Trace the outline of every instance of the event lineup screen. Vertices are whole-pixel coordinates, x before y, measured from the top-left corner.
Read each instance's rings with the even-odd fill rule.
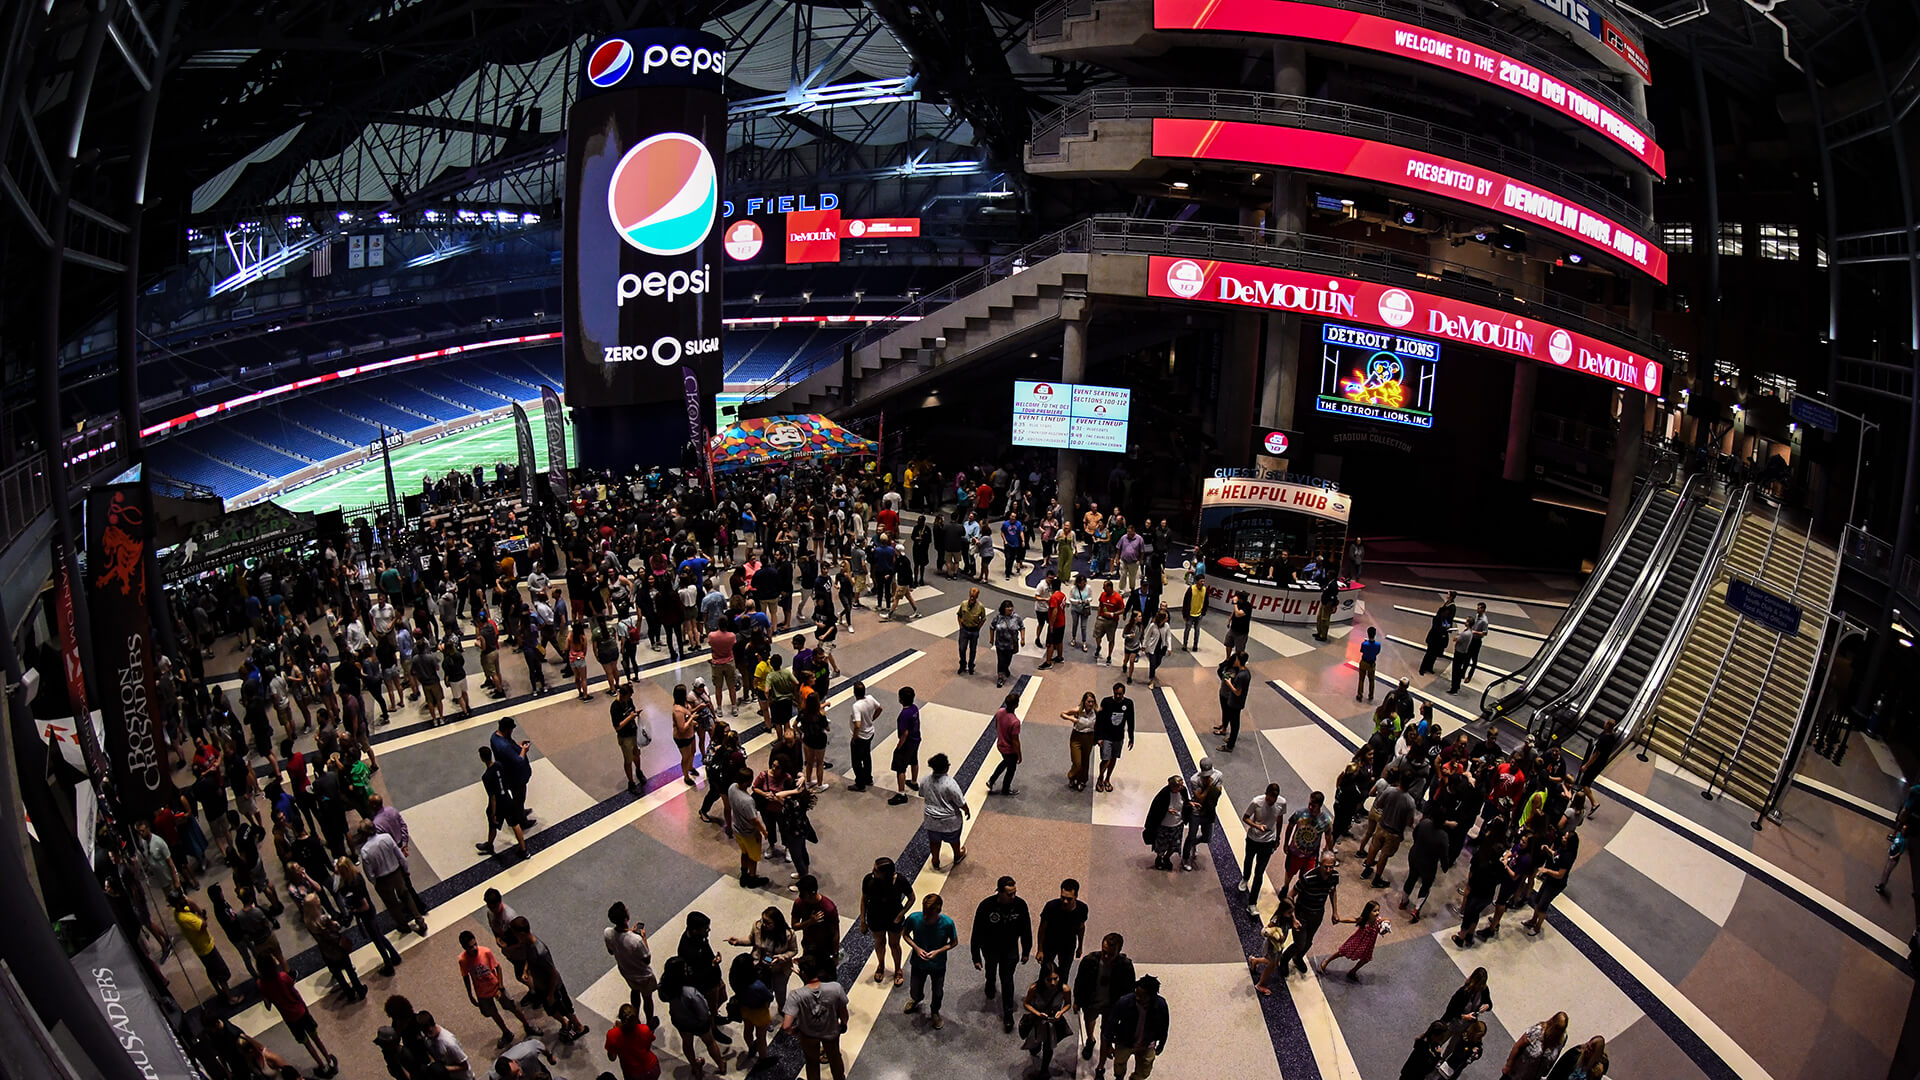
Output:
[[[1125,388],[1038,381],[1015,381],[1012,424],[1012,445],[1107,452],[1126,452],[1131,391]]]
[[[1315,401],[1316,412],[1423,428],[1432,428],[1440,343],[1390,332],[1330,323],[1324,324],[1319,393]]]

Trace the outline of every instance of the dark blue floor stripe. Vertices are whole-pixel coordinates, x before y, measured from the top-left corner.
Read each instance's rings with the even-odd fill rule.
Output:
[[[1830,792],[1807,784],[1797,773],[1792,781],[1795,788],[1832,804],[1890,827],[1894,824],[1896,817],[1894,813],[1876,806],[1868,808],[1841,798]]]
[[[621,792],[527,838],[530,857],[669,784],[682,782],[682,774],[678,762],[645,779],[638,793]],[[508,831],[502,854],[491,858],[481,857],[473,864],[418,892],[424,906],[429,912],[457,896],[488,881],[519,860]],[[870,679],[888,667],[914,655],[918,650],[908,649],[829,686],[829,696],[850,688],[854,681]],[[288,958],[287,969],[297,980],[326,967],[316,947],[311,947]],[[248,998],[234,1010],[246,1008],[255,997],[251,981],[242,975],[234,980],[234,989]],[[763,721],[739,730],[743,745],[767,732]],[[370,941],[357,926],[348,933],[356,950]],[[395,929],[390,916],[383,909],[375,923],[389,933]],[[290,906],[283,919],[298,917]],[[486,733],[477,729],[469,734],[479,737]]]
[[[1295,1080],[1321,1080],[1321,1075],[1287,980],[1283,978],[1280,992],[1257,998],[1282,1076]],[[1261,955],[1267,950],[1259,917],[1247,910],[1242,898],[1245,884],[1237,858],[1222,827],[1216,824],[1206,846],[1217,873],[1223,895],[1244,955]],[[1153,696],[1183,776],[1192,776],[1198,769],[1166,698],[1166,690],[1153,690]],[[1235,808],[1228,805],[1224,812],[1235,813]]]
[[[1549,919],[1557,930],[1599,969],[1712,1080],[1737,1080],[1738,1074],[1708,1046],[1650,990],[1599,945],[1564,916],[1550,909]],[[1342,728],[1328,724],[1291,693],[1274,686],[1274,690],[1301,712],[1351,750],[1357,750],[1363,744]]]
[[[1909,957],[1892,949],[1860,927],[1765,868],[1739,859],[1718,846],[1704,841],[1675,819],[1675,813],[1629,790],[1616,787],[1606,792],[1610,797],[1632,808],[1638,813],[1737,868],[1747,875],[1771,886],[1774,890],[1843,933],[1903,973],[1911,975],[1913,971]]]

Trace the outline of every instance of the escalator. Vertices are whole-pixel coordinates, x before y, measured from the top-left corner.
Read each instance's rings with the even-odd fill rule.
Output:
[[[1680,502],[1679,494],[1662,485],[1649,484],[1642,492],[1616,540],[1588,583],[1534,661],[1506,678],[1526,678],[1522,687],[1491,703],[1486,699],[1498,682],[1488,688],[1481,704],[1497,718],[1526,732],[1539,708],[1562,699],[1578,684],[1643,575]]]
[[[1647,687],[1663,681],[1674,654],[1668,643],[1682,634],[1700,597],[1696,586],[1723,540],[1724,513],[1704,497],[1685,500],[1680,511],[1687,515],[1685,526],[1663,570],[1650,583],[1631,628],[1613,652],[1610,662],[1575,705],[1582,719],[1579,744],[1569,747],[1582,753],[1609,719],[1620,721],[1619,734],[1628,738],[1638,717],[1633,714],[1648,701]]]

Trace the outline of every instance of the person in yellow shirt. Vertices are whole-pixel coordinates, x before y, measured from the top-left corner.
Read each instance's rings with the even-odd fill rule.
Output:
[[[1197,573],[1188,589],[1183,607],[1184,621],[1182,636],[1182,651],[1190,651],[1199,645],[1201,619],[1208,609],[1210,597],[1204,573]]]
[[[230,988],[231,971],[207,926],[207,912],[183,893],[175,891],[169,894],[175,920],[184,939],[200,959],[214,989],[229,1004],[239,1004],[242,998]]]

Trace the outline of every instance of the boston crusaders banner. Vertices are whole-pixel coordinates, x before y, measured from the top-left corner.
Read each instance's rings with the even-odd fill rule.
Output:
[[[88,595],[94,653],[106,733],[105,755],[119,810],[130,819],[150,818],[158,807],[171,800],[172,786],[167,766],[162,719],[157,713],[156,673],[148,598],[148,580],[153,564],[152,508],[146,484],[139,482],[95,487],[87,498]]]

